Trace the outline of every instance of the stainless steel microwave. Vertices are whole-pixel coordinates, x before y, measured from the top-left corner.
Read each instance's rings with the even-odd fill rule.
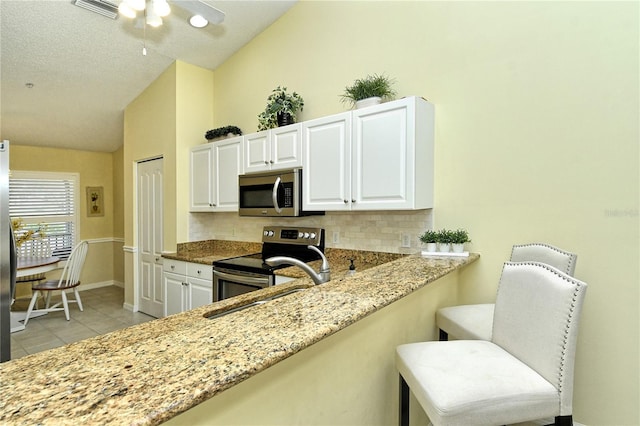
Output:
[[[316,214],[324,214],[324,212],[306,212],[302,210],[302,168],[291,169],[250,174],[239,176],[239,216],[281,217],[292,217]]]

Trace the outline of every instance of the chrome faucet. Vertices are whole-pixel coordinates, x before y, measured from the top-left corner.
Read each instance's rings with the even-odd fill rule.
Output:
[[[290,264],[300,268],[310,276],[316,285],[330,281],[330,269],[328,261],[324,254],[316,246],[309,245],[308,248],[318,253],[322,259],[322,264],[318,273],[317,273],[309,266],[305,263],[297,259],[284,256],[279,256],[271,257],[265,260],[268,265],[273,266],[285,264]]]

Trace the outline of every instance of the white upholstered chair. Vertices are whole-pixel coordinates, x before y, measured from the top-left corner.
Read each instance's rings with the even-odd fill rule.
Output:
[[[534,262],[513,263],[509,262],[504,265],[500,280],[495,307],[492,341],[468,340],[425,342],[400,345],[396,351],[396,365],[400,375],[400,425],[408,425],[410,389],[434,425],[503,425],[554,417],[556,425],[571,425],[574,366],[579,321],[587,285],[548,265]]]
[[[494,304],[475,304],[448,307],[439,309],[436,313],[436,323],[439,329],[439,340],[448,340],[449,336],[461,340],[490,340],[492,331]],[[513,245],[510,261],[515,262],[531,261],[547,264],[573,277],[577,259],[577,255],[544,243],[530,243],[532,244]]]
[[[32,290],[33,294],[29,305],[24,323],[26,326],[32,313],[41,312],[48,312],[64,310],[67,321],[70,320],[68,304],[74,302],[78,304],[80,311],[83,310],[82,304],[78,290],[80,283],[80,275],[85,261],[88,248],[88,242],[82,241],[73,249],[70,255],[59,279],[46,281],[32,285]],[[50,299],[51,293],[56,291],[61,291],[62,301],[50,307]],[[33,309],[40,294],[46,295],[46,304],[44,309]],[[73,290],[76,299],[68,299],[66,290]]]

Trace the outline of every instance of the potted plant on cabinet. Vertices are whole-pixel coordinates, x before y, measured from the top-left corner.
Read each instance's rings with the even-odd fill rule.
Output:
[[[393,98],[396,93],[391,87],[393,82],[390,78],[383,74],[374,74],[362,79],[358,79],[350,86],[345,87],[345,91],[341,96],[342,102],[348,103],[357,108],[378,104],[383,100],[388,100]]]
[[[469,238],[468,232],[464,229],[458,229],[451,232],[451,241],[454,252],[458,253],[462,253],[464,250],[464,244],[471,241]]]
[[[265,110],[258,115],[258,131],[265,130],[294,123],[298,112],[303,110],[304,102],[303,98],[295,92],[289,94],[286,87],[279,86],[273,90],[267,99],[267,104]]]
[[[427,252],[436,252],[436,248],[438,239],[438,233],[433,230],[426,230],[419,238],[422,243],[425,244],[425,248]]]
[[[229,126],[220,127],[215,129],[208,130],[205,134],[205,138],[209,141],[230,137],[234,135],[240,136],[242,133],[241,129],[236,126],[229,125]]]

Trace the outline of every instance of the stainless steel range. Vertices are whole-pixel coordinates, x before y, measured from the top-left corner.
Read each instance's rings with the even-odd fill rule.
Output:
[[[312,261],[321,259],[321,255],[307,246],[313,246],[323,253],[325,244],[325,233],[323,228],[301,227],[265,226],[263,230],[262,241],[262,252],[213,262],[213,292],[214,302],[288,281],[285,277],[276,276],[275,271],[292,265],[288,264],[269,265],[263,261],[269,258],[283,256],[296,259],[306,263]]]

